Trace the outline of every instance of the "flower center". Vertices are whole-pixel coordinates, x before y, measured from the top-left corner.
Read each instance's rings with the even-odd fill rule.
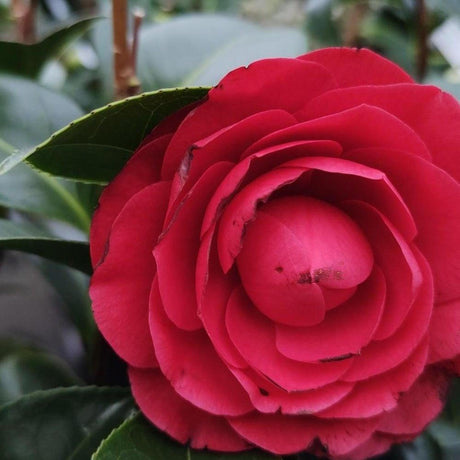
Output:
[[[345,300],[353,293],[356,286],[364,281],[370,274],[373,264],[372,250],[358,225],[343,211],[325,202],[313,198],[301,196],[291,196],[273,200],[258,209],[256,219],[247,226],[243,247],[237,259],[237,263],[242,283],[248,295],[260,311],[275,321],[296,326],[306,326],[319,323],[324,317],[326,310]]]

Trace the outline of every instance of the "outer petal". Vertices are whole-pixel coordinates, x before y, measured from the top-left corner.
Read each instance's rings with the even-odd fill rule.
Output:
[[[195,278],[196,260],[199,248],[199,238],[202,218],[207,202],[217,186],[232,166],[230,162],[218,162],[208,169],[189,193],[178,206],[168,226],[164,231],[158,244],[153,251],[157,265],[159,289],[165,312],[178,328],[189,330],[195,330],[201,328],[202,324],[197,315],[197,309],[195,289]]]
[[[90,237],[90,244],[91,257],[93,266],[96,266],[104,254],[104,250],[113,222],[125,204],[132,196],[143,188],[158,181],[160,176],[160,171],[163,154],[171,138],[171,135],[164,135],[153,140],[139,149],[127,163],[120,173],[114,179],[104,190],[100,198],[98,207],[93,217],[92,221]]]
[[[245,416],[228,419],[231,426],[243,437],[254,444],[277,454],[292,454],[308,448],[316,438],[322,443],[326,452],[333,456],[348,453],[368,439],[374,430],[378,422],[374,419],[358,420],[324,420],[311,416],[293,416],[277,414],[268,414],[252,413]]]
[[[161,369],[177,393],[192,404],[208,412],[218,415],[238,415],[246,413],[253,409],[246,393],[219,357],[203,330],[190,332],[179,329],[168,319],[164,312],[158,290],[158,284],[154,283],[151,293],[149,322],[157,358]]]
[[[429,367],[409,391],[402,396],[398,405],[394,410],[381,419],[378,427],[378,431],[389,434],[402,435],[415,435],[421,432],[426,426],[430,422],[437,416],[444,406],[448,384],[449,377],[442,369],[434,367]]]
[[[333,90],[323,94],[313,100],[295,116],[303,120],[313,119],[348,109],[361,104],[367,104],[380,107],[400,119],[417,132],[428,148],[433,157],[433,162],[444,169],[456,179],[460,181],[460,163],[458,159],[458,146],[460,142],[460,105],[451,95],[444,93],[436,87],[411,84],[400,84],[387,86],[364,86],[352,88]]]
[[[330,73],[321,65],[314,63],[309,63],[296,59],[280,59],[260,60],[248,66],[237,69],[231,72],[213,89],[209,92],[207,101],[195,110],[186,118],[177,131],[166,153],[162,171],[162,177],[171,177],[177,169],[188,148],[197,141],[252,114],[272,109],[282,109],[292,113],[300,109],[307,101],[324,92],[336,87],[336,83]]]
[[[430,343],[430,362],[435,362],[454,358],[460,355],[460,301],[457,300],[438,306],[434,309],[429,331]]]
[[[317,62],[325,67],[334,75],[339,87],[345,87],[369,84],[376,85],[385,85],[397,83],[413,82],[412,78],[399,67],[385,58],[367,49],[345,48],[327,48],[309,53],[298,58],[313,62]]]
[[[166,207],[169,190],[169,183],[161,182],[145,188],[132,197],[125,206],[113,225],[109,242],[108,252],[102,263],[97,267],[91,281],[90,295],[93,302],[93,309],[96,321],[102,333],[117,353],[130,364],[139,367],[152,367],[156,362],[148,325],[148,302],[151,284],[155,274],[155,262],[152,255],[152,249],[160,233]]]
[[[249,444],[234,431],[223,417],[212,415],[197,408],[179,396],[159,370],[146,370],[129,367],[128,369],[132,391],[135,399],[144,414],[159,428],[167,433],[175,439],[182,443],[190,443],[191,447],[198,449],[207,448],[219,451],[239,451],[249,448]]]

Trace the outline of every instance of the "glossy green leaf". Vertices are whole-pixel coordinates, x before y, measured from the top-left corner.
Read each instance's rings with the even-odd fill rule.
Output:
[[[123,423],[122,425],[112,432],[108,438],[104,440],[91,459],[94,460],[108,460],[119,459],[140,460],[157,459],[180,460],[259,460],[279,459],[280,457],[257,451],[252,451],[236,454],[213,453],[204,451],[193,450],[174,441],[164,434],[155,429],[141,414],[137,415]]]
[[[61,239],[49,234],[36,226],[23,222],[15,222],[5,219],[0,219],[0,247],[7,249],[16,250],[35,254],[53,261],[61,263],[89,274],[92,272],[89,256],[88,244],[82,241],[66,240]]]
[[[1,458],[12,460],[87,460],[105,437],[131,414],[134,404],[128,390],[114,387],[70,387],[72,388],[57,389],[32,393],[0,408],[0,436]]]
[[[89,30],[92,25],[99,19],[97,18],[89,18],[77,22],[53,33],[37,43],[33,44],[25,44],[14,42],[0,41],[0,71],[17,74],[27,77],[36,77],[43,66],[47,61],[57,56],[73,41]]]
[[[81,381],[66,364],[56,357],[39,351],[31,350],[23,347],[14,349],[6,353],[0,353],[0,406],[4,404],[34,391],[50,389],[56,387],[72,386],[81,384]],[[0,349],[5,347],[0,343]]]
[[[151,93],[146,93],[117,102],[96,110],[72,123],[56,133],[49,139],[30,152],[11,155],[0,167],[0,173],[5,172],[26,158],[34,167],[54,175],[87,182],[104,183],[110,181],[123,166],[147,134],[166,116],[188,104],[204,97],[209,89],[205,88],[185,88],[159,91]]]

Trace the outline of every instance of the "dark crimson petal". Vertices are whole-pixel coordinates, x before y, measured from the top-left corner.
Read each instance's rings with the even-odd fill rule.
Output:
[[[352,88],[333,90],[319,96],[306,105],[296,116],[302,120],[313,119],[348,109],[361,104],[367,104],[380,107],[400,119],[409,126],[414,129],[425,143],[433,156],[433,162],[452,175],[455,179],[460,180],[460,161],[458,161],[458,146],[460,142],[460,105],[452,96],[433,86],[406,84],[387,86],[364,86]]]
[[[433,313],[429,331],[430,343],[430,349],[429,362],[435,362],[454,358],[460,355],[460,301],[458,300],[435,306]]]
[[[242,152],[253,143],[269,133],[294,124],[296,121],[294,117],[285,111],[281,110],[267,110],[250,116],[232,125],[227,126],[192,145],[182,161],[173,181],[170,203],[174,203],[179,198],[189,191],[206,169],[217,161],[226,161],[237,162]]]
[[[285,356],[296,360],[308,362],[320,360],[333,360],[360,353],[361,349],[369,343],[373,334],[379,323],[385,303],[385,296],[386,290],[384,277],[378,267],[374,267],[372,275],[358,289],[353,297],[338,308],[328,312],[325,319],[319,325],[308,327],[291,327],[280,324],[276,324],[276,347]]]
[[[275,347],[275,334],[274,325],[253,306],[241,287],[234,290],[227,304],[226,323],[230,338],[251,367],[285,390],[290,391],[305,391],[315,389],[333,382],[340,378],[352,364],[354,357],[340,361],[312,364],[290,360],[279,353]]]
[[[396,83],[413,82],[412,78],[399,67],[387,59],[367,49],[347,48],[329,48],[315,51],[314,51],[298,58],[312,62],[316,62],[327,68],[335,78],[340,87],[344,87],[362,85],[387,85]]]
[[[214,226],[202,239],[197,261],[196,282],[196,287],[198,310],[198,314],[202,321],[207,333],[217,352],[224,360],[232,366],[238,368],[242,368],[247,367],[247,363],[242,357],[230,339],[225,324],[225,315],[227,302],[234,287],[239,284],[238,277],[235,269],[231,271],[226,275],[223,272],[218,261],[214,235]]]
[[[448,384],[450,379],[448,374],[441,369],[433,366],[427,368],[423,374],[415,383],[401,398],[396,408],[384,416],[380,421],[378,427],[378,431],[388,434],[403,435],[415,435],[421,432],[426,426],[430,422],[437,416],[442,409],[445,402]]]
[[[162,177],[172,177],[190,146],[201,139],[252,114],[272,109],[281,109],[291,113],[296,112],[309,100],[326,91],[337,87],[334,79],[324,67],[318,64],[294,59],[279,58],[261,60],[251,64],[247,67],[241,67],[231,72],[214,88],[209,92],[206,102],[194,110],[179,127],[168,148],[166,153],[162,171]]]
[[[421,158],[417,158],[405,152],[397,150],[365,149],[346,153],[347,158],[383,170],[401,195],[411,211],[419,232],[415,242],[429,262],[435,279],[436,297],[436,303],[442,303],[460,298],[460,205],[460,184],[442,170]]]
[[[91,280],[90,295],[93,305],[93,310],[99,329],[117,353],[128,363],[137,367],[154,367],[156,363],[152,342],[148,326],[149,294],[155,271],[155,262],[151,252],[161,231],[170,185],[165,181],[146,187],[131,198],[125,206],[113,224],[108,246],[108,252],[102,263],[97,267]]]
[[[255,143],[245,152],[243,156],[248,156],[259,150],[294,141],[310,139],[329,139],[340,143],[345,151],[353,149],[368,147],[378,147],[388,149],[400,149],[402,145],[406,151],[423,158],[431,159],[430,153],[418,134],[411,128],[393,115],[379,108],[363,104],[348,110],[298,124],[275,132]]]
[[[320,388],[309,391],[288,392],[278,387],[256,372],[250,369],[231,369],[234,374],[248,393],[252,402],[257,410],[264,413],[271,413],[280,412],[284,414],[299,415],[305,415],[314,413],[327,408],[336,403],[348,395],[353,388],[354,384],[347,382],[335,382]]]
[[[158,181],[160,176],[160,171],[163,154],[171,138],[171,135],[166,135],[155,139],[137,151],[126,164],[122,170],[104,190],[100,198],[98,207],[93,215],[90,236],[90,250],[93,267],[95,267],[100,260],[104,255],[104,250],[110,231],[113,222],[125,204],[132,196],[143,188]]]
[[[155,280],[151,291],[149,323],[156,354],[161,370],[177,393],[190,403],[199,408],[216,415],[239,415],[249,412],[253,407],[246,393],[227,367],[218,356],[207,336],[203,330],[189,332],[177,328],[168,318],[163,309],[158,289],[158,284]]]
[[[283,455],[296,453],[309,447],[315,439],[319,438],[329,455],[334,456],[348,453],[367,440],[375,429],[379,419],[351,420],[324,420],[311,416],[294,416],[279,414],[262,414],[254,412],[244,416],[228,419],[231,426],[244,438],[250,442],[274,453]]]
[[[169,318],[177,327],[187,330],[195,330],[201,328],[202,324],[197,315],[197,309],[195,289],[195,277],[196,261],[200,243],[199,239],[202,219],[207,202],[217,186],[232,167],[232,163],[226,162],[218,162],[207,170],[178,206],[167,227],[162,234],[153,252],[157,265],[158,283],[164,309]]]
[[[230,426],[225,418],[210,414],[194,406],[179,396],[159,370],[143,369],[129,367],[128,370],[132,391],[135,399],[142,411],[152,423],[178,441],[184,444],[189,442],[192,448],[200,449],[207,448],[219,451],[240,451],[251,447]]]
[[[201,234],[203,236],[216,221],[220,216],[222,210],[232,196],[242,187],[259,176],[281,164],[294,158],[315,155],[330,156],[337,157],[342,153],[342,149],[338,143],[331,141],[313,140],[315,141],[299,141],[277,146],[259,151],[237,163],[217,189],[208,206],[203,222]]]
[[[357,383],[350,394],[336,404],[316,415],[326,418],[362,418],[371,417],[386,412],[396,407],[400,398],[400,394],[408,390],[423,371],[426,363],[428,348],[428,341],[424,340],[407,360],[394,369],[381,375]]]
[[[351,215],[362,228],[372,246],[376,263],[383,271],[387,285],[387,296],[385,308],[380,324],[374,335],[374,340],[382,340],[392,335],[401,324],[408,312],[423,281],[423,277],[418,263],[412,249],[397,230],[379,210],[361,202],[353,202],[349,201],[341,204]]]
[[[393,335],[384,340],[376,341],[371,342],[368,346],[363,349],[360,356],[356,357],[351,367],[342,378],[345,381],[355,381],[364,380],[392,369],[404,361],[417,347],[422,340],[426,333],[430,322],[433,305],[433,286],[432,277],[429,266],[426,261],[420,254],[416,253],[417,259],[423,275],[424,281],[420,289],[417,297],[402,324]]]

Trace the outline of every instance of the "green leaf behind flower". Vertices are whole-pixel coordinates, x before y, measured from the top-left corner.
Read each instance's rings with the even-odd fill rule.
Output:
[[[0,342],[0,406],[4,404],[34,391],[50,389],[54,387],[79,385],[82,383],[66,364],[56,357],[40,351],[34,350],[21,346],[11,347],[8,342]]]
[[[16,250],[33,254],[61,263],[89,274],[92,272],[88,246],[87,242],[71,240],[65,240],[58,238],[35,226],[26,222],[15,222],[5,219],[0,219],[0,247],[7,249]]]
[[[132,413],[134,404],[128,390],[123,388],[91,387],[70,387],[32,393],[0,408],[0,458],[11,460],[88,460],[100,443],[109,433]]]
[[[169,438],[164,434],[156,430],[140,413],[126,421],[119,427],[112,432],[109,437],[104,440],[98,449],[91,458],[93,460],[108,460],[119,459],[140,460],[157,459],[180,460],[260,460],[280,459],[280,457],[257,451],[251,451],[238,454],[230,454],[193,450],[174,441]]]

